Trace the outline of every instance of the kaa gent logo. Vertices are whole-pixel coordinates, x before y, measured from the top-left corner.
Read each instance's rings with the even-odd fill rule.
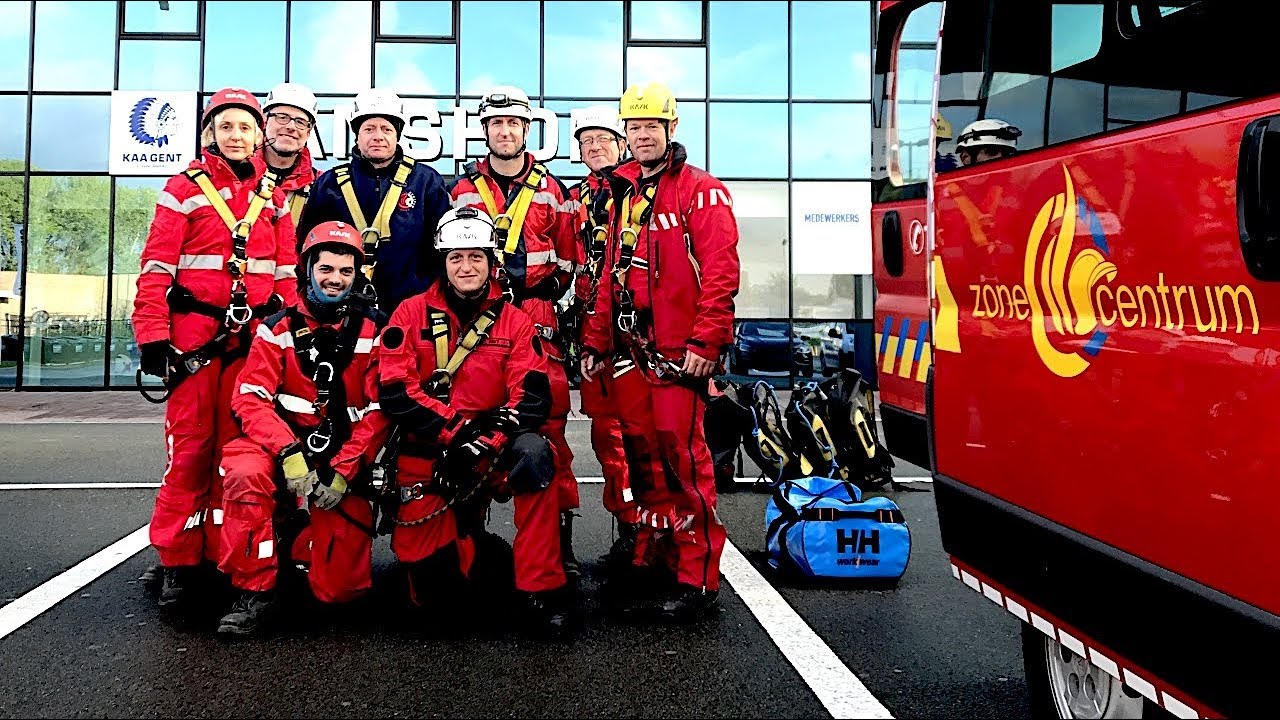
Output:
[[[1103,349],[1112,333],[1135,327],[1181,332],[1259,334],[1258,307],[1249,287],[1242,285],[1193,285],[1167,281],[1163,271],[1136,284],[1121,283],[1123,267],[1112,262],[1110,243],[1097,212],[1084,198],[1077,195],[1070,172],[1063,164],[1064,190],[1045,201],[1028,233],[1022,284],[1010,285],[982,283],[967,286],[973,294],[973,319],[1027,321],[1035,350],[1046,367],[1059,377],[1070,378],[1082,374]],[[935,283],[939,290],[939,320],[954,301],[935,262]]]
[[[153,97],[144,97],[135,104],[130,114],[129,131],[133,138],[141,143],[161,148],[168,144],[178,125],[176,110],[167,102],[162,103]]]

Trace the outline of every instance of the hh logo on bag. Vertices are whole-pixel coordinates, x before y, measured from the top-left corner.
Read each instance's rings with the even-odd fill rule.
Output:
[[[868,552],[879,555],[880,550],[880,534],[878,530],[850,530],[847,534],[844,529],[837,529],[837,552],[842,554],[849,552],[860,554]]]

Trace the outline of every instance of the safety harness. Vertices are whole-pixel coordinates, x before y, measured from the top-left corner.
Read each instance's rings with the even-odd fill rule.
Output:
[[[316,427],[309,430],[304,441],[311,457],[318,459],[327,459],[350,437],[350,425],[361,418],[368,408],[347,407],[343,374],[353,359],[362,324],[360,315],[350,310],[344,314],[338,329],[324,328],[313,331],[307,326],[304,316],[293,306],[284,311],[293,339],[294,350],[300,367],[314,382],[317,398],[310,400],[282,393],[276,395],[276,402],[283,409],[294,413],[316,415],[321,421]]]
[[[398,520],[398,507],[403,503],[421,499],[427,495],[439,493],[439,486],[434,480],[401,487],[395,481],[396,460],[402,434],[397,426],[375,459],[371,472],[372,483],[379,488],[378,501],[383,513],[383,521],[378,524],[379,534],[387,534],[396,526],[417,526],[439,516],[453,506],[468,502],[474,497],[492,469],[492,464],[480,481],[465,494],[452,497],[440,508],[417,520],[405,521]],[[448,343],[449,329],[448,316],[442,311],[434,310],[429,313],[429,336],[434,344],[437,368],[424,384],[424,390],[442,403],[449,404],[453,377],[470,354],[488,338],[490,330],[497,321],[503,304],[499,303],[480,313],[469,328],[463,333],[453,353],[449,353]]]
[[[171,312],[201,314],[220,321],[222,325],[213,338],[192,351],[180,354],[171,360],[169,372],[164,380],[165,392],[159,397],[151,396],[143,386],[141,368],[135,373],[136,384],[144,399],[157,404],[165,402],[176,386],[218,357],[229,357],[225,346],[233,334],[241,334],[239,353],[246,353],[248,344],[248,323],[255,318],[261,319],[279,311],[283,303],[278,295],[272,294],[268,302],[256,307],[249,307],[244,279],[248,269],[247,244],[252,228],[271,199],[277,185],[272,172],[264,174],[250,201],[243,218],[236,217],[203,168],[191,168],[184,173],[199,189],[227,226],[233,241],[232,253],[225,265],[232,278],[230,305],[224,308],[197,299],[191,290],[174,282],[166,293],[166,299]]]
[[[464,170],[474,185],[494,223],[499,246],[496,255],[498,263],[496,271],[504,296],[514,304],[516,300],[510,278],[505,268],[506,258],[517,251],[524,223],[535,193],[548,172],[544,165],[536,162],[524,180],[514,184],[504,201],[505,212],[499,212],[494,194],[484,176],[479,171],[476,163],[469,163]]]
[[[356,291],[370,307],[377,307],[377,294],[373,284],[373,278],[377,263],[377,251],[381,242],[391,240],[389,225],[392,214],[397,207],[405,186],[415,164],[415,159],[404,154],[393,176],[391,186],[381,203],[371,223],[367,221],[355,192],[351,176],[350,165],[344,164],[332,169],[354,224],[361,229],[364,258],[361,270],[365,280]]]
[[[296,229],[302,212],[309,198],[311,190],[311,184],[307,184],[291,193],[288,202],[289,212]]]

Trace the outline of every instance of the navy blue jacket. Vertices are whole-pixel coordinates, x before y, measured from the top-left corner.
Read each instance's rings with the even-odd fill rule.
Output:
[[[434,236],[439,220],[450,207],[450,198],[445,182],[439,173],[420,160],[410,173],[396,210],[392,212],[389,226],[391,237],[380,242],[373,283],[378,295],[380,311],[390,315],[403,300],[426,290],[443,272],[443,261],[434,249]],[[355,225],[333,171],[323,172],[316,180],[298,223],[297,234],[299,249],[308,232],[321,222],[336,220]],[[391,186],[391,182],[404,151],[398,147],[395,161],[384,168],[376,169],[353,148],[350,173],[355,193],[366,219],[372,220]]]

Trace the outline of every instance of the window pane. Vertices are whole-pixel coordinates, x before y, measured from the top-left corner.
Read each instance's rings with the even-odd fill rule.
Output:
[[[456,55],[455,45],[434,43],[378,43],[377,48],[375,87],[389,87],[400,95],[434,95],[451,94],[455,93]]]
[[[164,3],[136,1],[131,0],[125,3],[125,32],[154,33],[197,33],[197,1],[173,1]]]
[[[545,94],[551,96],[619,98],[623,89],[622,2],[546,2],[545,7]]]
[[[293,3],[290,36],[290,81],[305,84],[315,93],[355,93],[370,87],[371,81],[372,7],[370,2],[345,1],[322,3]]]
[[[787,279],[789,222],[787,184],[783,182],[727,182],[726,186],[732,197],[739,233],[738,251],[741,270],[740,289],[735,301],[737,318],[788,317],[788,290]]]
[[[792,147],[793,176],[809,178],[868,178],[870,171],[870,112],[868,104],[793,104]]]
[[[687,162],[702,168],[707,168],[706,152],[707,148],[706,115],[706,103],[682,102],[677,106],[679,121],[674,139],[684,145],[688,154]]]
[[[106,171],[109,134],[110,97],[106,96],[88,97],[37,97],[33,100],[31,171]]]
[[[0,123],[0,172],[22,172],[25,158],[25,145],[27,125],[27,104],[25,96],[0,96],[0,117],[5,118],[5,122]]]
[[[25,354],[23,386],[83,385],[100,387],[103,383],[106,327],[106,286],[109,227],[109,179],[105,177],[32,177],[31,184],[29,248],[26,284],[26,319],[30,342]]]
[[[870,224],[870,182],[797,182],[792,185],[791,259],[792,263],[792,317],[837,320],[859,317],[858,311],[870,307],[855,298],[866,292],[859,278],[869,278],[872,260]]]
[[[116,4],[112,2],[56,2],[42,1],[37,5],[36,22],[34,88],[40,90],[111,90],[114,82],[113,72],[116,40]]]
[[[697,1],[641,1],[630,3],[631,17],[630,40],[677,40],[698,41],[702,40],[702,3]]]
[[[107,349],[110,366],[110,383],[114,386],[134,386],[139,353],[133,334],[131,319],[140,264],[139,259],[155,209],[156,198],[168,179],[162,178],[118,178],[116,182],[116,200],[114,219],[114,250],[112,254],[110,336]],[[159,381],[151,377],[151,382],[158,386]]]
[[[22,222],[23,178],[18,176],[0,177],[0,388],[13,388],[16,383],[16,363],[22,347],[19,332],[20,299],[17,274],[21,250],[18,238],[15,234],[15,226]]]
[[[119,90],[197,90],[194,84],[198,76],[199,60],[199,41],[125,40],[120,43],[120,61]]]
[[[787,9],[784,2],[713,2],[710,9],[711,93],[713,97],[754,98],[787,98]]]
[[[217,1],[209,2],[206,7],[206,40],[203,90],[212,91],[231,86],[246,87],[252,90],[268,90],[283,79],[285,74],[285,3],[274,0],[269,2],[239,2]],[[246,22],[246,18],[252,18],[252,22]]]
[[[501,84],[514,85],[522,89],[532,98],[539,94],[539,11],[537,3],[521,2],[484,2],[466,1],[461,5],[461,74],[463,95],[481,95],[494,85]],[[496,28],[501,28],[501,42],[495,42],[494,34]]]
[[[902,34],[902,43],[936,43],[939,37],[942,2],[931,2],[913,11],[904,26]]]
[[[785,103],[713,103],[711,113],[711,172],[719,177],[786,178],[788,158],[787,107]]]
[[[633,47],[628,49],[627,64],[627,85],[644,84],[651,82],[659,82],[667,85],[678,98],[703,98],[706,94],[706,50],[702,48],[662,47]]]
[[[409,36],[430,36],[449,37],[453,36],[452,17],[452,2],[445,1],[425,2],[403,2],[385,1],[379,3],[379,32],[384,35]]]
[[[728,358],[728,372],[736,381],[753,383],[762,377],[775,388],[789,388],[792,376],[806,377],[810,374],[813,360],[812,351],[808,343],[794,333],[789,321],[762,322],[748,319],[744,321],[735,322],[734,342]]]
[[[28,82],[29,58],[30,9],[32,3],[25,1],[0,1],[0,14],[5,20],[0,27],[0,90],[26,90]]]
[[[869,99],[871,67],[870,58],[870,8],[868,2],[795,2],[792,7],[792,97],[802,99]]]

